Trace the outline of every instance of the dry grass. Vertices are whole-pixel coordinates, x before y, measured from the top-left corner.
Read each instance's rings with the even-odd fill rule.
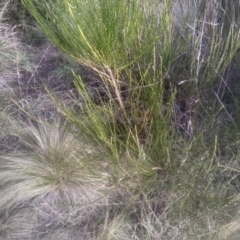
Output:
[[[82,226],[90,224],[98,215],[107,204],[106,198],[102,191],[106,186],[106,178],[100,173],[97,175],[92,173],[82,165],[83,161],[92,161],[89,152],[91,149],[64,130],[65,124],[59,121],[52,126],[39,123],[35,125],[26,126],[19,137],[22,145],[22,151],[16,154],[12,154],[0,157],[1,167],[1,174],[0,178],[1,186],[0,191],[1,195],[0,204],[0,211],[2,220],[1,235],[13,239],[14,234],[20,234],[19,239],[24,238],[24,234],[28,234],[33,239],[38,236],[43,236],[51,229],[56,229],[60,231],[66,227],[74,231]],[[19,231],[12,226],[16,225],[23,230]]]

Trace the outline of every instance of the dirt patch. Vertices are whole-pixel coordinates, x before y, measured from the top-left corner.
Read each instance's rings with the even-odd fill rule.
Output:
[[[60,51],[51,43],[47,42],[40,47],[32,50],[32,57],[30,57],[30,60],[33,64],[34,68],[30,71],[22,71],[19,79],[17,80],[19,89],[19,97],[22,98],[31,96],[35,98],[42,94],[46,94],[46,86],[55,92],[64,92],[68,91],[73,88],[73,78],[71,73],[71,69],[76,68]]]
[[[5,119],[15,119],[17,123],[22,122],[26,123],[29,121],[34,121],[32,117],[42,118],[48,120],[56,118],[59,114],[59,112],[51,97],[51,93],[57,96],[70,104],[73,99],[77,94],[77,92],[74,86],[73,81],[72,70],[79,74],[80,68],[79,66],[68,58],[56,47],[50,42],[46,40],[43,45],[36,48],[30,47],[27,51],[27,61],[31,68],[24,67],[19,74],[15,76],[15,80],[10,83],[9,89],[11,89],[12,93],[6,93],[5,101],[4,105],[7,106],[6,115],[3,121],[5,125]],[[3,153],[15,152],[19,147],[19,140],[14,134],[10,134],[13,129],[7,133],[0,136],[0,152]]]

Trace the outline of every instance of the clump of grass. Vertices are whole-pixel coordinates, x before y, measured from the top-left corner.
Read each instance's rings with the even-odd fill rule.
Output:
[[[199,16],[195,14],[194,24],[183,38],[175,29],[171,7],[173,1],[166,1],[160,4],[154,1],[135,1],[128,3],[124,1],[104,1],[93,1],[87,4],[83,1],[73,1],[37,4],[33,1],[24,1],[51,40],[79,63],[85,65],[99,76],[105,87],[105,96],[100,98],[100,106],[87,96],[89,93],[80,77],[76,77],[76,85],[84,100],[87,111],[88,122],[95,118],[91,124],[92,128],[87,128],[90,133],[93,128],[93,135],[114,152],[117,146],[127,146],[139,152],[142,138],[147,149],[147,155],[157,159],[166,158],[166,146],[172,144],[169,137],[172,133],[172,113],[177,114],[176,108],[184,109],[175,117],[183,120],[176,119],[180,125],[187,125],[183,130],[192,135],[194,129],[198,129],[198,117],[188,116],[187,112],[193,112],[205,101],[206,95],[199,93],[215,83],[227,67],[238,48],[238,44],[233,44],[234,38],[238,36],[239,32],[238,28],[232,25],[226,33],[214,27],[215,22],[211,23],[212,28],[210,32],[207,20],[217,21],[214,19],[204,19],[210,12],[200,12],[201,6],[196,2],[195,6],[190,6],[193,11],[199,11]],[[224,19],[224,11],[220,8],[213,9]],[[196,106],[188,106],[191,100],[201,103]],[[102,117],[89,116],[96,113]],[[187,19],[188,13],[182,16]],[[77,122],[76,118],[70,121]],[[61,20],[56,16],[60,16],[61,11]],[[109,143],[107,139],[111,139]]]
[[[125,217],[120,215],[110,220],[109,222],[108,215],[107,213],[104,224],[101,229],[95,237],[95,239],[104,239],[108,240],[117,239],[125,240],[129,239],[130,236],[128,227],[126,223],[126,219],[123,218]]]
[[[3,226],[1,235],[14,239],[15,233],[24,236],[26,230],[29,236],[35,237],[40,235],[44,236],[44,232],[50,228],[59,229],[69,226],[69,231],[73,228],[77,228],[84,224],[88,225],[96,216],[107,204],[106,198],[102,191],[106,184],[106,178],[103,171],[96,174],[92,173],[96,171],[97,165],[94,169],[87,168],[83,161],[91,162],[90,150],[93,156],[94,149],[82,143],[69,133],[64,130],[65,124],[60,122],[55,122],[54,126],[39,123],[34,125],[26,126],[23,132],[19,137],[22,145],[22,151],[12,154],[0,157],[1,167],[1,178],[0,176],[1,189],[0,212]],[[29,222],[27,228],[21,231],[16,229],[13,232],[15,221],[20,222],[19,228],[26,228],[25,222]]]

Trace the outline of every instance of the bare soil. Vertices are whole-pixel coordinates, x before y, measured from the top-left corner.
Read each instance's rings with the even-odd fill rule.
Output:
[[[34,121],[34,117],[48,119],[52,119],[58,115],[59,115],[57,107],[52,101],[51,94],[57,95],[58,97],[63,99],[70,104],[73,99],[77,94],[76,90],[73,83],[73,79],[72,70],[78,74],[81,68],[67,57],[56,47],[50,42],[46,40],[43,44],[37,47],[30,47],[28,56],[32,69],[20,71],[20,74],[15,78],[10,87],[13,89],[13,93],[6,97],[8,107],[6,119],[7,121],[13,118],[18,122]],[[19,138],[13,133],[10,132],[0,137],[0,153],[4,154],[6,153],[13,152],[19,149]]]

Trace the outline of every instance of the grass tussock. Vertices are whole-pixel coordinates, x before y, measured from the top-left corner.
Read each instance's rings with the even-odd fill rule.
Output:
[[[65,126],[59,122],[52,127],[41,124],[26,126],[20,139],[23,151],[13,155],[1,156],[1,199],[0,208],[1,216],[7,220],[2,222],[6,229],[7,236],[14,236],[12,232],[8,233],[16,221],[24,221],[19,225],[26,227],[24,224],[32,219],[32,226],[28,226],[23,232],[28,230],[28,234],[41,234],[42,229],[39,233],[33,232],[39,228],[49,226],[68,225],[75,226],[90,221],[102,206],[106,205],[106,199],[102,191],[106,182],[103,173],[99,172],[98,176],[90,172],[82,165],[82,161],[91,161],[88,155],[88,151],[92,150],[86,149],[86,145],[82,144],[62,128]]]
[[[231,235],[225,226],[229,226],[237,234],[238,228],[233,223],[238,222],[239,200],[239,98],[238,90],[240,33],[239,16],[239,3],[233,0],[205,1],[166,0],[162,1],[85,0],[48,1],[22,0],[25,5],[50,40],[77,63],[88,75],[73,73],[74,92],[66,89],[69,102],[58,97],[59,93],[49,90],[52,100],[62,117],[46,121],[41,118],[20,123],[22,130],[16,133],[21,148],[0,156],[0,214],[2,219],[0,232],[7,239],[127,239],[137,240],[154,239],[231,239]],[[38,102],[32,101],[33,111]]]

